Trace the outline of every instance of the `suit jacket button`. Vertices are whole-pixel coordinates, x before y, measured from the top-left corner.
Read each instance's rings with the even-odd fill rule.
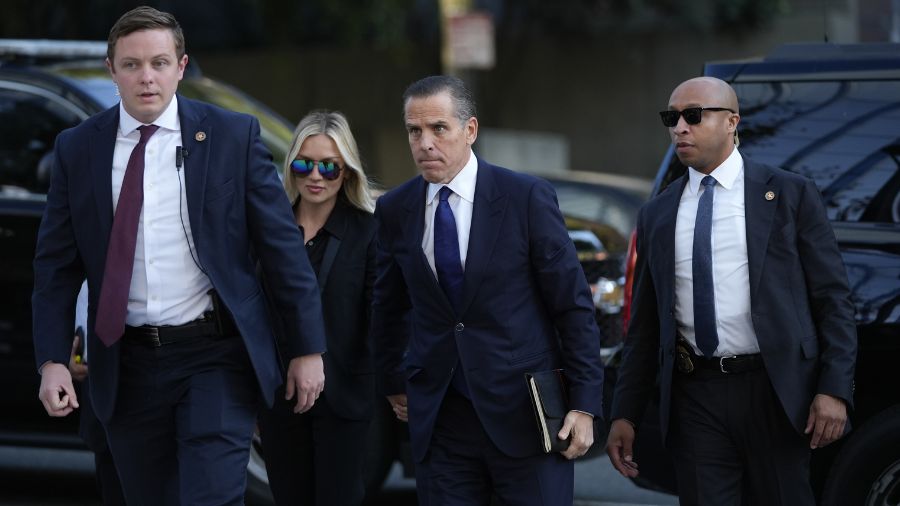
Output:
[[[458,333],[463,331],[464,329],[465,328],[463,323],[457,323],[456,328],[455,326],[455,331],[458,332]]]

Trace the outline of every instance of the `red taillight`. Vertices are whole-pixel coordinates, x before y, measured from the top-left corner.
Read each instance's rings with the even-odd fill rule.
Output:
[[[632,299],[632,292],[634,277],[634,272],[637,258],[636,249],[636,231],[633,231],[630,237],[625,265],[625,273],[624,296],[622,314],[623,336],[627,336],[628,326],[630,319],[630,314]]]

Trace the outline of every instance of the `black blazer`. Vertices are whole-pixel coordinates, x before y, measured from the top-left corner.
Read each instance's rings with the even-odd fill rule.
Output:
[[[375,395],[374,369],[372,359],[372,347],[368,332],[371,313],[372,289],[375,277],[375,222],[372,214],[358,209],[339,197],[336,205],[323,228],[330,234],[323,259],[317,274],[320,289],[326,337],[327,351],[323,356],[325,375],[324,399],[338,416],[351,419],[370,419],[373,414]],[[285,368],[292,357],[288,356],[280,317],[272,318],[276,326],[282,363]]]
[[[844,265],[818,189],[812,181],[804,177],[758,163],[744,156],[745,210],[752,320],[767,373],[785,411],[796,430],[802,434],[814,395],[821,393],[841,398],[852,408],[853,382],[857,345],[854,317]],[[674,260],[675,224],[680,198],[688,178],[686,174],[641,208],[637,228],[637,252],[631,322],[629,327],[624,361],[620,369],[614,397],[611,419],[626,418],[636,423],[642,420],[645,407],[657,385],[655,378],[659,371],[660,424],[665,438],[667,434],[675,357],[676,323],[674,315]]]

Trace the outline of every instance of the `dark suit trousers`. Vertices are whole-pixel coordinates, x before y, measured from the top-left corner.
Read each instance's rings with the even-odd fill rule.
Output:
[[[574,476],[574,464],[557,453],[536,455],[524,458],[511,458],[500,452],[484,430],[470,401],[456,392],[453,388],[449,388],[438,414],[430,446],[424,460],[416,465],[417,492],[420,506],[487,506],[493,503],[514,506],[571,506],[573,502]]]
[[[763,368],[752,372],[726,375],[706,370],[698,370],[689,376],[675,372],[672,397],[672,416],[670,437],[676,466],[681,505],[738,506],[798,506],[815,504],[809,481],[810,450],[806,438],[797,433],[787,417]]]
[[[259,388],[241,339],[237,337],[200,337],[156,348],[139,344],[122,343],[119,389],[114,413],[106,427],[108,440],[129,506],[146,506],[243,505],[249,449],[259,406]]]
[[[285,401],[283,387],[276,392],[275,406],[271,409],[263,409],[259,418],[260,432],[270,486],[277,506],[358,506],[364,499],[364,469],[369,421],[341,418],[333,412],[324,396],[319,398],[311,410],[303,414],[293,414],[296,399]]]
[[[85,383],[78,391],[80,403],[79,417],[79,434],[94,454],[96,483],[104,506],[125,506],[125,501],[117,471],[115,467],[112,455],[107,443],[107,438],[104,428],[96,416],[92,404],[89,385]]]

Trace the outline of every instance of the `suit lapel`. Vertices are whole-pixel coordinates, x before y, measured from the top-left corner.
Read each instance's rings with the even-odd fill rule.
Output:
[[[97,133],[90,138],[89,161],[97,210],[98,222],[98,235],[104,243],[101,250],[106,252],[108,239],[111,231],[113,216],[111,175],[114,152],[117,137],[119,113],[118,105],[102,113],[103,117],[99,118],[96,124]]]
[[[658,228],[654,234],[644,236],[654,240],[655,244],[649,245],[645,251],[654,251],[658,258],[657,265],[660,265],[660,282],[668,285],[665,290],[661,290],[670,302],[675,300],[675,264],[674,260],[676,225],[678,210],[682,194],[689,179],[686,172],[681,178],[671,183],[669,189],[660,196],[659,208],[660,216],[658,223]]]
[[[411,187],[412,191],[408,192],[403,206],[407,212],[404,230],[412,231],[409,237],[410,242],[408,246],[412,263],[412,272],[415,278],[421,280],[428,293],[437,299],[442,301],[442,305],[446,307],[449,313],[453,313],[452,307],[429,264],[422,247],[422,243],[424,231],[425,209],[425,200],[428,183],[420,176]]]
[[[215,142],[212,125],[206,124],[206,114],[191,101],[179,95],[178,100],[178,106],[182,139],[182,146],[186,151],[187,155],[184,159],[184,166],[185,190],[192,235],[196,249],[199,250],[202,236],[199,231],[202,230],[203,216],[203,203],[206,186],[206,179],[209,161],[210,144]]]
[[[460,314],[464,314],[474,298],[481,282],[495,246],[497,239],[500,235],[500,228],[508,200],[507,195],[500,193],[493,180],[493,171],[491,166],[479,159],[475,195],[464,276],[463,293]]]
[[[338,201],[327,221],[325,227],[328,231],[330,235],[319,270],[317,277],[318,282],[321,293],[326,285],[330,271],[333,265],[341,244],[341,238],[345,236],[348,228],[346,210],[342,202]]]
[[[763,166],[755,163],[745,157],[744,161],[745,203],[745,217],[748,261],[750,282],[750,295],[752,301],[760,281],[772,224],[777,206],[779,193],[771,181],[774,174]]]

